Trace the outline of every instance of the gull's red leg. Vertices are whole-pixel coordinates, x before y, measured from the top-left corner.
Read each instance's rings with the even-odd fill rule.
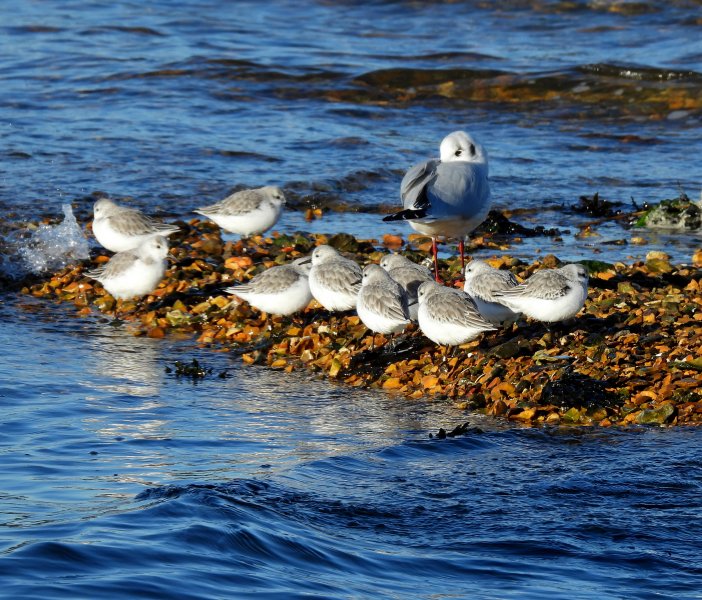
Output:
[[[437,242],[436,237],[432,237],[432,251],[434,264],[434,268],[435,278],[436,282],[441,282],[439,276],[438,253]]]

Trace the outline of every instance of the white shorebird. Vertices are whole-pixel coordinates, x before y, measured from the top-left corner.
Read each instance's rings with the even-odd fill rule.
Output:
[[[496,269],[483,260],[474,259],[464,267],[464,291],[472,297],[476,304],[481,315],[493,323],[498,324],[505,322],[514,322],[521,315],[502,303],[502,298],[496,296],[495,293],[514,288],[519,283],[513,274],[509,271]]]
[[[137,248],[116,253],[107,263],[100,267],[86,273],[87,276],[100,282],[108,293],[117,299],[126,299],[145,295],[154,291],[162,278],[166,267],[165,260],[168,253],[168,242],[164,236],[155,236],[145,240]]]
[[[488,178],[488,156],[483,147],[470,135],[462,131],[456,131],[445,137],[440,144],[440,158],[427,160],[412,167],[405,175],[401,183],[401,197],[404,209],[399,212],[385,217],[383,221],[405,220],[418,232],[431,236],[435,278],[438,282],[437,235],[459,239],[459,251],[464,265],[464,238],[486,219],[490,206],[490,192]]]
[[[452,288],[444,286],[434,281],[421,283],[418,292],[419,307],[418,318],[419,327],[427,338],[440,345],[460,345],[473,339],[483,332],[497,329],[494,325],[481,316],[474,301],[465,292]]]
[[[361,287],[362,275],[361,267],[353,261],[344,257],[328,244],[316,247],[311,256],[312,266],[308,277],[310,289],[314,298],[326,309],[330,311],[344,311],[356,308],[358,293]]]
[[[587,297],[589,276],[586,268],[579,264],[568,264],[561,268],[555,269],[543,269],[536,272],[522,283],[514,287],[498,292],[494,295],[511,308],[537,320],[551,323],[565,320],[575,316],[583,306]]]
[[[404,290],[407,295],[409,311],[411,320],[417,322],[418,310],[417,292],[420,284],[424,282],[432,279],[431,271],[422,265],[415,263],[403,255],[397,254],[388,254],[381,259],[380,266],[387,271],[391,278],[399,284]]]
[[[285,203],[285,198],[281,188],[274,186],[265,186],[260,188],[242,190],[234,193],[217,203],[197,209],[194,212],[205,216],[213,221],[225,231],[238,234],[246,237],[262,233],[273,227],[279,219]]]
[[[135,248],[148,239],[157,236],[167,236],[179,230],[178,226],[156,222],[138,210],[121,206],[107,198],[101,198],[96,201],[93,208],[94,216],[92,228],[97,241],[104,247],[113,252],[121,252]]]
[[[303,309],[308,305],[312,298],[308,280],[310,258],[304,257],[296,260],[289,264],[272,267],[258,274],[248,282],[225,288],[225,292],[238,296],[259,310],[267,313],[288,316]]]
[[[369,264],[362,271],[362,285],[358,295],[356,310],[359,317],[366,327],[375,333],[390,334],[398,333],[410,323],[410,318],[406,294],[402,286],[392,279],[388,273],[380,266],[375,264]]]

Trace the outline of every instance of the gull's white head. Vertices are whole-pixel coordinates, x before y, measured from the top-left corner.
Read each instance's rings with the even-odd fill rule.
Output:
[[[442,141],[440,147],[440,158],[442,162],[456,162],[456,161],[487,164],[487,153],[480,143],[469,134],[463,131],[456,131],[446,136]]]

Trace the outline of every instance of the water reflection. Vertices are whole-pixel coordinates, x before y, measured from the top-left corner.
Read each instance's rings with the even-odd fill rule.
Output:
[[[147,398],[159,395],[163,381],[163,368],[160,362],[160,355],[163,349],[158,340],[142,337],[135,337],[128,326],[119,327],[105,326],[87,338],[88,347],[86,368],[96,389],[115,394]],[[152,406],[159,406],[156,400]]]

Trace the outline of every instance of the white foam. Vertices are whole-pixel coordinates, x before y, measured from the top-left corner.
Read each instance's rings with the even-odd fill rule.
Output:
[[[41,225],[31,233],[30,237],[21,241],[17,248],[17,254],[21,260],[22,266],[25,271],[34,274],[39,274],[58,270],[73,262],[89,258],[89,245],[86,236],[74,217],[70,204],[63,204],[64,220],[56,225]]]

